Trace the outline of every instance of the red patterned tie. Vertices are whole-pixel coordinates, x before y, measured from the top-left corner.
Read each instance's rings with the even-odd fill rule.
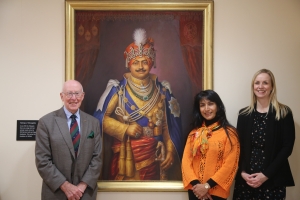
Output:
[[[79,149],[80,137],[78,124],[76,118],[78,116],[74,115],[71,115],[70,133],[72,138],[73,145],[74,147],[75,155],[77,158],[78,147]]]

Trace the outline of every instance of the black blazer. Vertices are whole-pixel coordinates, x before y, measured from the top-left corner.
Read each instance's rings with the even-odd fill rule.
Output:
[[[266,133],[265,154],[266,157],[264,165],[264,171],[261,172],[268,177],[268,181],[264,182],[262,186],[295,186],[290,168],[288,158],[291,154],[293,149],[295,138],[295,130],[293,116],[291,111],[288,107],[288,113],[285,118],[279,120],[279,121],[275,119],[276,111],[270,106],[268,114],[267,127]],[[237,130],[239,135],[241,151],[240,150],[239,168],[236,177],[236,183],[246,182],[241,176],[241,171],[249,172],[249,168],[251,153],[251,135],[253,123],[254,113],[253,111],[250,115],[241,114],[238,115]],[[244,108],[240,110],[240,114],[241,112],[247,108]]]

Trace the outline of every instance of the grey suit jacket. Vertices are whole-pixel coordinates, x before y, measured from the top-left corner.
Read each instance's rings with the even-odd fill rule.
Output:
[[[97,191],[97,180],[100,175],[102,164],[102,159],[101,155],[102,147],[102,141],[100,131],[99,121],[95,118],[81,111],[80,112],[80,130],[81,138],[77,158],[75,158],[75,153],[67,123],[67,119],[63,107],[42,117],[39,121],[36,133],[36,144],[35,148],[36,162],[36,166],[39,173],[43,180],[42,189],[42,200],[68,199],[64,193],[59,187],[66,181],[76,185],[82,181],[88,185],[81,199],[84,200],[92,200],[96,199]]]

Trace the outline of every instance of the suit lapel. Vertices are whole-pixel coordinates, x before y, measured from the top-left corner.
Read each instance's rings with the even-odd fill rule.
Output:
[[[63,138],[64,138],[65,142],[67,145],[73,157],[75,158],[75,154],[73,145],[68,126],[65,112],[64,111],[62,107],[60,110],[58,110],[57,116],[55,118],[57,124],[59,128]]]
[[[88,126],[87,115],[83,112],[80,110],[80,133],[81,137],[80,138],[80,142],[79,146],[78,155],[77,155],[78,157],[80,153],[82,148],[84,147],[84,144],[86,140],[88,133]]]

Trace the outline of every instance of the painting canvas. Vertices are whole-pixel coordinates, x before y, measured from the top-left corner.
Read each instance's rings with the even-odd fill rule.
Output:
[[[150,73],[156,76],[159,82],[168,82],[173,96],[179,104],[180,112],[177,117],[180,121],[180,149],[176,149],[172,165],[166,171],[163,179],[161,175],[155,178],[138,179],[112,178],[112,161],[114,153],[112,146],[115,138],[103,131],[103,146],[104,166],[98,184],[101,191],[137,191],[144,190],[157,191],[161,190],[166,191],[170,190],[177,191],[182,190],[180,160],[185,140],[188,133],[194,95],[202,89],[212,88],[212,2],[174,3],[164,3],[158,2],[150,3],[140,2],[133,5],[129,2],[118,2],[110,3],[98,1],[88,3],[83,1],[66,1],[66,79],[76,79],[82,83],[85,93],[85,97],[81,109],[93,116],[95,112],[101,96],[105,93],[109,80],[122,80],[125,74],[130,74],[125,61],[124,52],[128,45],[134,42],[133,34],[136,29],[144,29],[148,37],[152,38],[155,55],[155,68],[152,67]]]

